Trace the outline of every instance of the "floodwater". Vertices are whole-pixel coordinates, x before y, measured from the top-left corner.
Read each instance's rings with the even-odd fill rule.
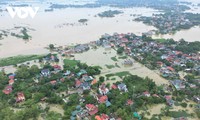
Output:
[[[156,27],[146,25],[141,22],[136,22],[132,20],[139,16],[149,16],[160,13],[160,11],[149,8],[139,7],[122,9],[118,8],[103,7],[95,8],[75,8],[57,9],[52,12],[44,12],[44,9],[48,8],[50,4],[43,3],[42,5],[38,4],[33,4],[32,7],[40,7],[39,11],[34,18],[20,19],[16,16],[13,20],[7,12],[0,12],[0,30],[11,29],[17,26],[27,27],[35,29],[35,31],[31,31],[27,33],[33,38],[28,42],[24,41],[11,36],[6,37],[2,40],[0,40],[0,58],[19,55],[30,54],[41,54],[49,52],[45,49],[49,44],[64,45],[81,43],[85,43],[99,39],[101,35],[106,34],[104,33],[112,34],[115,32],[122,33],[126,33],[130,32],[140,35],[144,32],[151,30],[156,30]],[[170,35],[158,36],[160,37],[169,38],[173,38],[176,40],[183,38],[187,41],[194,41],[199,40],[200,36],[200,27],[195,27],[189,30],[177,32],[175,35]],[[116,17],[110,18],[101,18],[95,15],[102,12],[107,10],[119,10],[125,12],[122,14],[116,15]],[[87,25],[78,22],[79,19],[88,19]],[[77,3],[73,0],[70,0],[71,3]],[[1,6],[4,10],[6,6]],[[131,14],[136,16],[130,16]]]
[[[139,63],[135,61],[134,62],[133,66],[125,67],[127,66],[122,65],[124,59],[118,59],[118,61],[114,61],[110,58],[116,56],[117,59],[119,57],[114,49],[108,50],[104,50],[106,49],[101,47],[95,50],[92,49],[86,52],[79,54],[75,54],[75,60],[80,60],[80,61],[89,65],[102,67],[102,71],[101,76],[105,76],[107,74],[116,73],[124,71],[129,71],[131,74],[136,75],[137,75],[144,78],[147,77],[148,77],[154,81],[157,85],[168,84],[169,84],[169,82],[154,71],[151,70]],[[115,67],[111,69],[107,68],[106,65],[111,65],[115,66],[115,64],[116,64],[121,67]],[[112,80],[106,81],[110,83],[120,81],[122,80],[118,78],[116,80]],[[128,58],[132,60],[134,59],[130,58]],[[97,77],[99,77],[98,75]]]
[[[110,10],[111,8],[107,7],[102,7],[100,8],[69,8],[60,10],[56,10],[53,12],[44,12],[40,11],[40,12],[36,14],[35,18],[20,19],[16,17],[16,18],[12,19],[8,13],[3,13],[3,16],[0,16],[0,28],[1,30],[14,28],[16,26],[23,26],[35,29],[35,31],[31,31],[28,33],[32,36],[32,40],[28,42],[24,42],[23,40],[12,37],[7,37],[0,41],[1,46],[0,47],[0,56],[5,57],[12,56],[20,54],[32,54],[40,52],[42,53],[47,52],[43,49],[50,44],[63,45],[74,43],[74,44],[79,43],[84,43],[97,40],[100,36],[106,33],[112,34],[115,32],[121,33],[125,33],[132,32],[136,34],[141,35],[142,32],[146,32],[155,28],[151,26],[147,26],[140,22],[136,22],[132,21],[134,17],[129,15],[132,14],[149,16],[158,11],[149,8],[121,9],[116,8],[111,9],[117,10],[123,11],[125,13],[117,16],[113,18],[101,18],[95,15],[106,10]],[[86,25],[79,23],[78,20],[83,18],[89,20]],[[66,25],[71,24],[73,25]]]
[[[183,38],[184,40],[192,42],[190,41],[200,41],[200,33],[199,35],[200,31],[200,26],[196,26],[188,30],[184,30],[178,31],[174,34],[157,35],[154,35],[153,38],[166,38],[164,39],[172,38],[177,41]]]

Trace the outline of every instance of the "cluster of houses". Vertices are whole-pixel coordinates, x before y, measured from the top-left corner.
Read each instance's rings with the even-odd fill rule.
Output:
[[[144,21],[148,21],[149,23],[150,24],[158,28],[159,29],[159,33],[164,34],[171,33],[176,30],[177,30],[181,27],[187,28],[193,25],[192,21],[191,21],[186,17],[187,16],[179,12],[178,13],[176,12],[170,12],[170,14],[168,13],[166,14],[162,14],[154,15],[151,17],[141,17],[135,20]]]
[[[81,119],[86,119],[93,115],[97,115],[95,117],[95,119],[100,120],[117,120],[117,118],[110,115],[104,114],[98,114],[98,105],[101,104],[105,104],[106,107],[110,107],[112,104],[109,100],[107,95],[110,94],[110,89],[118,89],[122,92],[128,92],[127,86],[123,83],[117,84],[119,85],[113,84],[111,87],[111,88],[106,87],[106,85],[107,84],[103,83],[98,87],[98,92],[93,92],[93,96],[97,101],[98,104],[96,105],[92,103],[88,104],[86,104],[84,108],[79,106],[79,108],[77,105],[77,109],[72,112],[70,120]],[[82,95],[84,90],[88,90],[92,91],[91,86],[97,83],[97,80],[91,76],[88,76],[87,71],[86,71],[82,69],[77,73],[76,74],[77,78],[75,81],[74,85],[80,96],[81,95]],[[127,99],[127,105],[132,105],[133,103],[133,101],[129,99],[128,101]],[[80,98],[82,99],[78,100],[84,102],[84,100],[80,100],[85,98]]]
[[[15,78],[15,74],[11,74],[7,77],[9,78],[8,84],[3,91],[4,94],[8,95],[12,93],[13,89],[13,85],[16,79]],[[17,92],[16,99],[15,98],[17,104],[18,103],[25,101],[25,96],[23,92]]]
[[[176,44],[179,44],[178,43],[168,46],[162,43],[155,41],[144,41],[141,36],[136,36],[136,35],[132,33],[122,34],[114,33],[112,36],[107,34],[103,35],[100,40],[96,41],[96,44],[104,47],[106,43],[106,46],[110,45],[110,47],[124,47],[124,53],[132,57],[137,58],[137,60],[142,61],[146,58],[142,55],[145,54],[151,54],[155,56],[160,58],[161,59],[154,64],[156,64],[156,68],[158,68],[161,76],[168,79],[172,79],[168,82],[172,85],[173,85],[176,90],[184,90],[188,85],[190,88],[194,88],[198,89],[197,85],[190,83],[186,80],[184,79],[180,79],[180,74],[176,71],[176,67],[181,67],[186,73],[197,72],[200,76],[200,53],[194,53],[186,54],[180,51],[175,50]],[[124,61],[124,64],[131,65],[132,61],[128,59]],[[193,63],[194,65],[193,67],[189,66],[188,68],[187,63]],[[160,57],[155,53],[161,53]],[[162,61],[166,61],[170,64],[168,65],[164,62]],[[198,80],[196,80],[199,84]]]

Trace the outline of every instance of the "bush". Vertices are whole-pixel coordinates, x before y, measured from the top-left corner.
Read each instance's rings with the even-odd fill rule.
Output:
[[[185,103],[181,103],[180,105],[185,108],[187,107],[187,103],[183,102]]]

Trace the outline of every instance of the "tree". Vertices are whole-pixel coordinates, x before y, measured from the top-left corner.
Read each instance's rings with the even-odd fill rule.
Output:
[[[187,103],[183,102],[185,103],[181,103],[180,105],[185,108],[187,107]]]
[[[105,113],[106,113],[106,105],[102,103],[102,105],[101,103],[98,107],[99,113],[102,113],[100,114]]]
[[[99,80],[102,84],[105,80],[106,79],[102,76],[101,77],[100,75]]]
[[[54,45],[53,44],[49,44],[49,49],[51,50],[55,49]]]
[[[95,104],[97,102],[95,98],[91,95],[89,95],[85,97],[85,104],[92,104],[90,103]]]
[[[52,111],[48,113],[46,119],[47,120],[61,120],[62,116],[60,113],[57,113]]]
[[[30,77],[30,73],[28,67],[26,66],[21,66],[21,67],[17,69],[16,74],[17,77],[23,79],[29,78]]]
[[[124,51],[124,47],[121,47],[117,49],[117,54],[122,54]]]
[[[194,67],[194,63],[190,62],[187,62],[186,65],[187,68],[193,68]]]
[[[30,69],[30,73],[34,75],[37,74],[41,73],[40,72],[40,70],[37,65],[32,65]]]

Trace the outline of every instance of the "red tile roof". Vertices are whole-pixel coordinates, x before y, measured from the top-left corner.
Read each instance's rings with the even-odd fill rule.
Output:
[[[101,116],[101,120],[109,120],[109,116],[105,114],[102,114]]]
[[[56,69],[61,69],[61,66],[57,65],[52,66]]]
[[[109,98],[105,95],[103,96],[99,96],[98,99],[100,103],[105,103],[108,99]]]
[[[92,115],[96,114],[98,111],[98,109],[95,105],[91,104],[86,104],[86,109],[87,109],[89,114]]]
[[[145,95],[150,94],[148,91],[146,91],[142,93]]]
[[[76,87],[79,87],[81,85],[81,81],[80,80],[76,80],[75,83]]]
[[[16,102],[21,102],[25,100],[25,97],[23,93],[21,92],[19,92],[17,93]]]
[[[53,80],[49,82],[53,85],[55,85],[57,81],[55,80]]]
[[[3,90],[4,94],[8,94],[7,95],[11,93],[12,91],[12,86],[8,86]]]
[[[117,87],[114,83],[111,87],[113,88],[111,89],[117,89]]]
[[[14,80],[12,79],[10,80],[9,81],[9,85],[12,85],[14,82]]]
[[[132,105],[133,103],[134,102],[130,99],[127,100],[127,105]]]
[[[98,115],[94,117],[96,118],[94,119],[98,120],[102,120],[100,116]]]
[[[10,74],[9,79],[14,79],[14,75],[11,75]]]
[[[167,69],[171,71],[174,71],[174,68],[168,66]]]
[[[97,120],[109,120],[109,116],[105,114],[102,114],[100,117],[99,115],[95,116],[95,118]]]

